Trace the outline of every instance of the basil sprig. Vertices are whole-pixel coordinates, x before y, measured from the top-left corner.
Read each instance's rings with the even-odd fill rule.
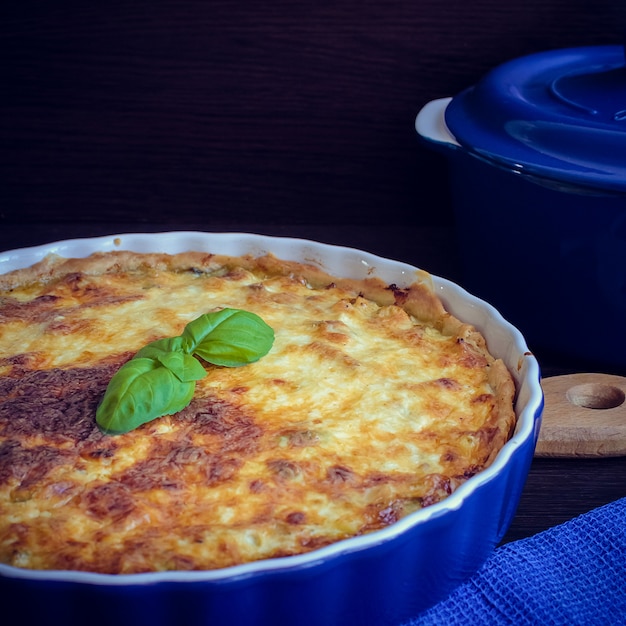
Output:
[[[96,412],[96,421],[101,431],[107,434],[122,434],[159,417],[176,413],[186,407],[193,397],[196,382],[206,376],[207,372],[197,357],[216,365],[230,367],[242,366],[256,361],[268,353],[274,342],[274,330],[254,313],[237,309],[226,308],[215,312],[205,314],[188,324],[180,336],[162,339],[149,343],[115,373]]]

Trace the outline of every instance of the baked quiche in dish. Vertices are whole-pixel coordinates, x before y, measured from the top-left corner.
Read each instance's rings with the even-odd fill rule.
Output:
[[[502,360],[491,355],[482,332],[448,312],[426,273],[416,271],[403,286],[376,277],[348,278],[330,273],[316,259],[293,261],[269,253],[226,255],[204,249],[167,253],[109,249],[79,258],[52,252],[32,265],[0,274],[0,564],[36,570],[73,570],[110,574],[219,569],[262,560],[304,554],[345,539],[370,534],[445,499],[475,475],[490,466],[516,428],[514,378]],[[271,330],[271,340],[262,355],[240,363],[213,362],[184,343],[191,323],[226,311],[245,312]],[[171,383],[129,384],[113,399],[125,404],[116,428],[107,429],[116,408],[115,401],[103,403],[123,367],[141,363],[168,375]],[[183,387],[191,392],[173,410],[166,397]],[[165,356],[145,347],[168,345]],[[219,341],[232,342],[227,327]],[[253,344],[257,326],[248,335]]]

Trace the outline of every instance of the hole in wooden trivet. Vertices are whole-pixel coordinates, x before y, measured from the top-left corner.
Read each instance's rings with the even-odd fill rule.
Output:
[[[585,408],[596,409],[608,409],[617,407],[624,403],[626,399],[626,394],[620,388],[604,383],[588,383],[575,386],[569,389],[566,394],[568,401],[575,405]]]

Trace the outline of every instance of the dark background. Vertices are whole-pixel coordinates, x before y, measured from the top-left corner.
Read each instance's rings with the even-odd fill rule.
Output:
[[[452,220],[443,159],[420,143],[414,130],[415,114],[431,99],[453,95],[471,85],[495,65],[524,54],[561,47],[621,43],[626,29],[626,4],[618,0],[431,0],[270,2],[213,0],[163,3],[143,0],[132,2],[13,2],[0,8],[0,250],[62,238],[134,230],[197,228],[216,230],[243,228],[269,234],[312,235],[321,240],[369,248],[455,279],[455,252],[449,241]],[[380,228],[381,242],[371,235],[372,227]],[[422,229],[416,246],[415,227]]]

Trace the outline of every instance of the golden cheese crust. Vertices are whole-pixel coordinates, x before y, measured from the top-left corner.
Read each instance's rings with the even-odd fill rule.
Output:
[[[0,276],[0,562],[24,568],[81,570],[116,574],[170,570],[215,569],[255,560],[304,553],[342,539],[379,529],[418,509],[442,500],[472,475],[488,466],[514,429],[513,382],[504,365],[489,354],[481,334],[448,314],[424,281],[403,290],[375,279],[356,281],[329,276],[316,267],[267,256],[232,258],[202,253],[171,255],[110,252],[79,260],[50,257],[35,266]],[[95,425],[95,411],[115,370],[149,341],[179,334],[187,323],[202,314],[224,307],[246,309],[259,315],[276,331],[273,349],[258,362],[237,369],[205,365],[209,375],[198,383],[191,405],[175,415],[158,419],[124,435],[104,436]]]

